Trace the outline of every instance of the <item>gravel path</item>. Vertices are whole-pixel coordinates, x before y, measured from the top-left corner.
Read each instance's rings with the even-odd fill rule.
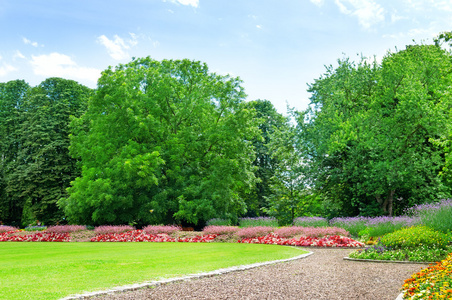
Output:
[[[283,263],[211,277],[180,282],[132,291],[88,298],[97,300],[102,299],[118,300],[123,299],[258,299],[316,299],[342,299],[394,300],[398,296],[403,280],[428,265],[410,264],[378,263],[347,261],[342,259],[354,250],[348,249],[310,249],[314,254],[304,259]]]

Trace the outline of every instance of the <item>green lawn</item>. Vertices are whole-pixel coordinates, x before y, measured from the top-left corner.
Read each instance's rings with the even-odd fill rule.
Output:
[[[49,243],[1,242],[0,247],[0,299],[32,299],[36,300],[45,299],[58,299],[69,295],[86,291],[93,291],[128,284],[164,278],[174,277],[233,266],[293,257],[306,252],[290,247],[271,245],[220,243]]]

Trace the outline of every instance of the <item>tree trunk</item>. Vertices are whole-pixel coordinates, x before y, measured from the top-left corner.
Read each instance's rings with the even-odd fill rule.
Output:
[[[395,190],[391,190],[388,195],[387,200],[388,200],[387,202],[388,212],[389,216],[392,216],[393,214],[393,197],[395,193]]]

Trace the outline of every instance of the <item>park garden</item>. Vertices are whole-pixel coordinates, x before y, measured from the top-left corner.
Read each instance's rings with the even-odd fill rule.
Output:
[[[351,259],[427,262],[437,263],[406,280],[402,288],[407,299],[439,299],[451,296],[452,182],[452,97],[452,56],[448,48],[452,35],[444,32],[431,45],[413,44],[400,51],[390,52],[379,62],[362,57],[356,62],[348,58],[340,59],[309,86],[311,105],[303,112],[288,109],[288,117],[278,113],[269,100],[247,100],[240,78],[211,73],[205,63],[186,59],[157,61],[149,57],[133,59],[130,63],[109,68],[103,72],[96,89],[90,89],[72,80],[49,78],[33,88],[22,79],[0,84],[0,222],[2,298],[39,297],[54,299],[71,293],[146,280],[149,272],[159,278],[299,255],[302,247],[358,248],[349,255]],[[181,257],[193,257],[180,270],[155,261],[165,261],[164,252],[176,254],[166,260],[180,265]],[[103,280],[79,277],[70,281],[71,276],[83,270],[97,270],[91,274]],[[51,292],[50,286],[58,282],[61,292]],[[214,253],[222,253],[225,262],[218,261]],[[62,287],[61,281],[74,283]],[[191,253],[203,253],[202,258]],[[129,271],[119,271],[118,266]]]

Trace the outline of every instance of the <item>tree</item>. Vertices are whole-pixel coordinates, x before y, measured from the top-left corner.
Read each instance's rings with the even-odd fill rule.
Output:
[[[74,157],[80,158],[83,166],[81,176],[74,181],[69,189],[70,197],[59,202],[71,222],[94,224],[120,224],[135,222],[140,225],[181,222],[200,224],[214,217],[234,219],[245,210],[244,200],[240,196],[244,190],[250,190],[254,183],[252,162],[254,158],[251,140],[259,133],[253,119],[253,112],[245,107],[243,100],[245,96],[239,79],[209,73],[207,65],[200,62],[185,60],[170,60],[156,61],[148,57],[134,60],[128,64],[104,71],[99,81],[97,93],[91,98],[86,114],[73,122],[75,132],[71,139],[71,151]]]
[[[24,96],[21,107],[20,124],[15,131],[16,138],[18,145],[15,159],[9,163],[10,172],[5,176],[6,183],[5,190],[10,200],[17,207],[13,216],[15,222],[22,221],[25,225],[37,220],[52,224],[62,221],[63,215],[57,206],[57,201],[62,197],[66,197],[66,189],[71,181],[75,179],[79,172],[75,160],[69,156],[69,122],[71,116],[80,116],[86,108],[86,102],[91,90],[73,81],[57,78],[49,78],[36,87],[29,89]]]
[[[246,216],[252,217],[259,216],[268,208],[267,197],[271,195],[270,184],[271,179],[274,175],[278,164],[278,159],[272,155],[274,151],[269,148],[274,132],[286,126],[287,119],[278,113],[271,102],[267,100],[257,100],[246,102],[249,107],[255,110],[256,114],[256,120],[259,122],[258,127],[262,135],[252,140],[255,151],[255,158],[252,165],[256,168],[254,174],[257,180],[252,192],[246,196],[247,211]]]
[[[8,183],[7,177],[13,170],[13,165],[17,159],[17,155],[21,146],[20,141],[20,137],[18,132],[21,125],[21,115],[23,111],[23,104],[25,100],[25,96],[28,92],[30,87],[24,80],[16,80],[5,83],[0,83],[0,220],[10,224],[19,225],[20,217],[22,213],[22,203],[13,200],[6,190]]]
[[[444,185],[439,176],[439,172],[444,164],[444,151],[434,144],[431,140],[444,135],[449,130],[451,123],[448,117],[451,106],[450,90],[451,76],[450,70],[452,66],[450,54],[435,45],[415,45],[407,46],[406,50],[386,55],[381,65],[367,63],[363,60],[356,65],[348,60],[339,61],[339,67],[335,69],[329,67],[324,77],[319,78],[310,88],[312,107],[298,117],[300,145],[305,157],[311,164],[310,173],[311,183],[320,191],[330,199],[336,198],[342,205],[342,213],[353,214],[359,213],[368,215],[383,214],[393,215],[395,208],[400,212],[405,207],[450,195],[448,187]]]

